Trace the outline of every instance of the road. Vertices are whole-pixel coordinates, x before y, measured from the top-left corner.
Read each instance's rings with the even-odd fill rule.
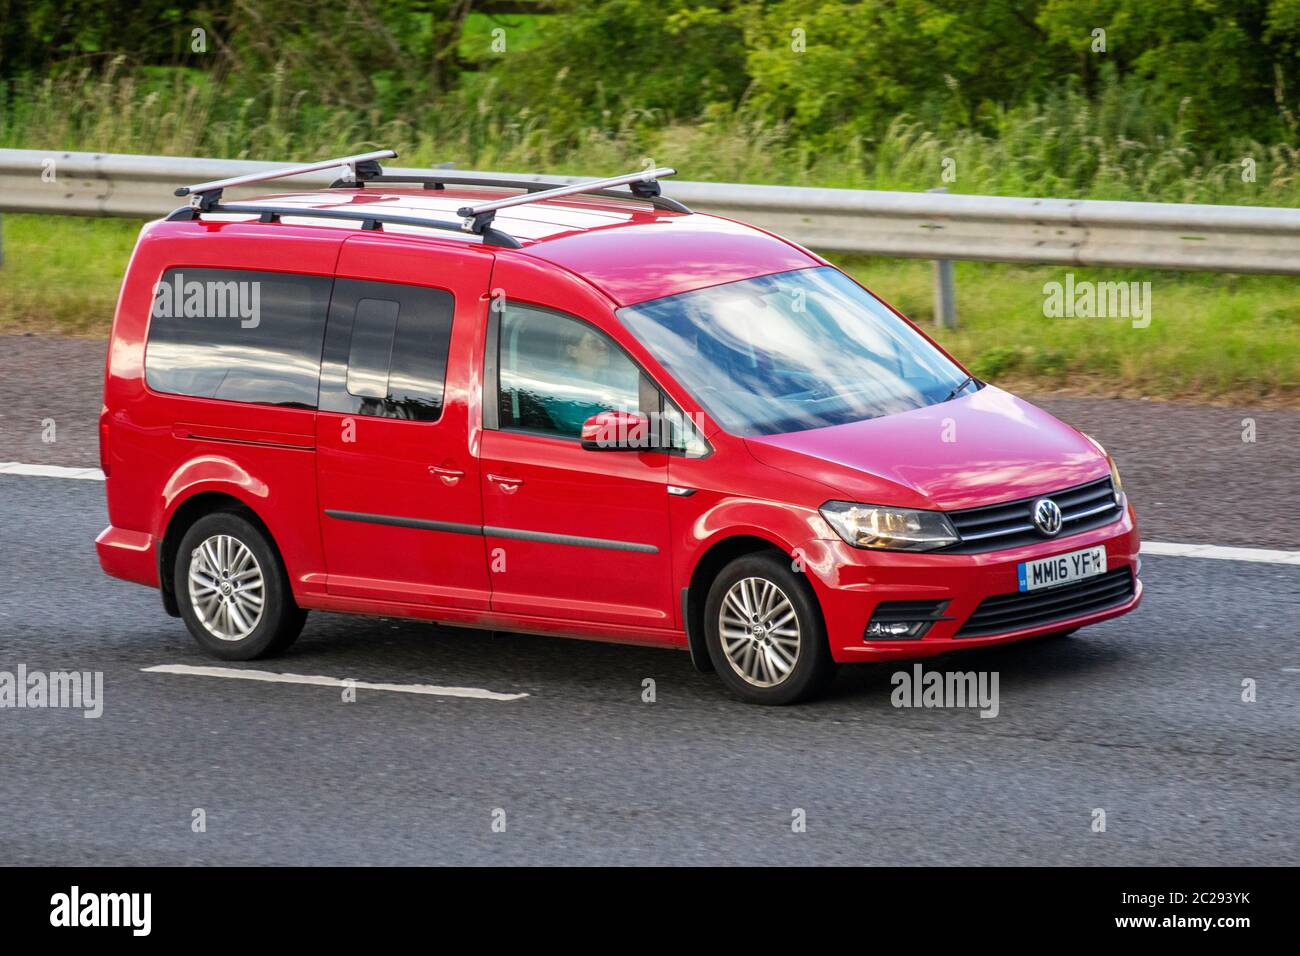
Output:
[[[828,700],[796,708],[766,709],[739,704],[679,653],[315,613],[287,657],[249,667],[365,681],[466,686],[529,696],[511,702],[363,691],[349,704],[338,689],[143,672],[159,664],[211,665],[151,591],[101,574],[90,542],[106,522],[101,482],[0,476],[0,669],[103,671],[105,709],[98,720],[74,710],[0,709],[0,864],[1080,864],[1295,864],[1300,858],[1300,567],[1165,557],[1145,558],[1146,600],[1138,612],[1076,635],[929,661],[926,667],[998,672],[999,715],[985,720],[974,709],[900,709],[890,705],[892,664],[842,669]],[[1254,704],[1240,699],[1247,677],[1258,685]],[[656,702],[642,702],[644,679],[655,680]],[[1106,832],[1092,832],[1095,809],[1106,811]],[[792,832],[794,810],[806,813],[806,832]],[[195,809],[204,810],[206,832],[192,832]]]

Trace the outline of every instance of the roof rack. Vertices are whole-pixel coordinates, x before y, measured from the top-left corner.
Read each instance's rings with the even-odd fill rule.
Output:
[[[352,179],[338,179],[329,188],[363,188],[369,184],[420,184],[426,189],[441,190],[450,185],[516,189],[532,193],[568,188],[576,184],[559,181],[505,174],[493,176],[449,170],[428,175],[380,174],[359,176]],[[622,200],[632,198],[650,203],[656,208],[687,214],[693,211],[682,203],[661,194],[656,181],[643,179],[647,173],[631,174],[631,195],[609,188],[601,188],[599,183],[611,183],[615,180],[589,181],[577,184],[580,188],[569,192]],[[671,175],[676,171],[654,170],[652,174]],[[630,182],[624,177],[614,177],[621,184]]]
[[[580,183],[561,183],[440,171],[428,176],[386,175],[378,160],[397,157],[395,150],[382,150],[314,163],[282,168],[177,188],[174,194],[179,197],[190,196],[189,204],[170,213],[168,221],[196,221],[202,213],[256,214],[263,223],[278,222],[284,216],[361,221],[363,230],[378,230],[385,223],[470,233],[480,236],[486,244],[520,249],[519,240],[491,226],[497,210],[578,193],[626,200],[629,195],[614,191],[612,187],[628,185],[632,198],[649,202],[658,208],[690,214],[691,209],[661,194],[658,178],[675,175],[675,169],[665,167]],[[244,186],[338,167],[346,167],[349,174],[331,184],[330,188],[361,188],[368,182],[418,182],[431,189],[441,189],[450,184],[522,189],[522,194],[463,207],[456,211],[462,221],[434,220],[367,207],[351,209],[251,204],[221,204],[224,188]]]
[[[198,219],[201,211],[216,214],[221,213],[257,215],[261,223],[276,223],[286,216],[317,219],[329,219],[359,221],[363,230],[380,230],[385,223],[447,231],[463,234],[469,231],[462,222],[451,220],[437,220],[363,207],[354,210],[334,207],[279,206],[258,203],[216,204],[205,211],[192,206],[181,207],[166,217],[168,221],[192,221]],[[498,229],[489,228],[479,233],[485,244],[507,248],[522,248],[522,244],[514,237]]]
[[[596,192],[608,194],[610,187],[627,185],[634,198],[650,201],[661,197],[659,178],[675,175],[676,170],[668,166],[604,179],[593,180],[570,184],[556,184],[537,191],[527,191],[523,194],[480,203],[459,208],[456,213],[462,217],[467,231],[481,233],[490,226],[498,210],[563,196]],[[678,211],[691,211],[683,206]]]
[[[320,162],[288,167],[187,186],[178,187],[173,194],[178,197],[190,196],[190,205],[202,211],[209,211],[219,203],[225,188],[248,185],[339,167],[347,167],[352,182],[358,182],[365,178],[383,173],[379,159],[396,158],[397,152],[387,149]]]

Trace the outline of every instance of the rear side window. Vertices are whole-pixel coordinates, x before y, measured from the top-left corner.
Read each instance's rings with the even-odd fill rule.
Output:
[[[180,268],[166,271],[154,289],[145,362],[146,382],[156,391],[197,397],[310,409],[316,407],[321,350],[332,282],[331,278],[258,271]]]
[[[387,283],[338,279],[330,309],[322,369],[320,396],[320,410],[420,421],[436,421],[441,414],[454,299],[447,291]]]

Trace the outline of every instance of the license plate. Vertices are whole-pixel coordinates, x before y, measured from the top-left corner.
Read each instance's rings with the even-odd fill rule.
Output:
[[[1097,546],[1050,557],[1020,563],[1017,568],[1020,593],[1062,585],[1106,573],[1106,550],[1104,546]]]

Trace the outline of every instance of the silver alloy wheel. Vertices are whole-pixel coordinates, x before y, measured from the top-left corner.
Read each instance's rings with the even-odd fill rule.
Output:
[[[257,626],[262,616],[265,592],[262,570],[251,550],[241,541],[231,535],[219,534],[205,539],[192,551],[188,574],[188,592],[194,612],[207,631],[222,641],[237,641],[246,638]]]
[[[749,577],[736,582],[725,595],[719,614],[719,631],[722,650],[733,670],[747,682],[759,687],[773,687],[785,681],[793,670],[799,658],[801,636],[797,613],[786,593],[772,581],[761,577]]]

